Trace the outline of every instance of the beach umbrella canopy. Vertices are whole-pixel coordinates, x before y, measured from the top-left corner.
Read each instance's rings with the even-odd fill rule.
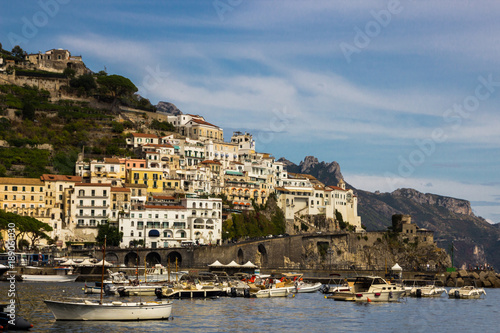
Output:
[[[391,268],[391,270],[396,271],[402,271],[402,270],[401,266],[397,263]]]
[[[76,262],[71,259],[70,259],[62,263],[60,264],[64,266],[76,265]]]
[[[87,258],[83,262],[75,264],[78,266],[89,267],[94,267],[92,266],[96,265]]]
[[[225,267],[235,267],[237,268],[242,266],[238,264],[237,264],[234,260],[229,263],[230,264],[225,265]]]
[[[113,266],[113,264],[109,262],[105,261],[104,262],[104,266]],[[103,260],[102,260],[98,262],[94,265],[97,266],[102,266],[103,264]]]
[[[208,265],[210,267],[222,267],[226,265],[224,265],[217,260],[213,263]]]
[[[250,262],[252,261],[247,261],[245,264],[241,265],[241,267],[250,268],[254,268],[259,267],[254,264]]]

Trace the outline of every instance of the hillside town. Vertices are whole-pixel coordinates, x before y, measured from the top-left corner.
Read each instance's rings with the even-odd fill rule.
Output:
[[[357,213],[357,198],[351,189],[347,189],[343,181],[337,186],[326,186],[309,175],[287,173],[283,165],[268,154],[256,152],[255,141],[249,133],[234,132],[230,142],[224,142],[222,129],[205,121],[203,116],[182,114],[176,117],[168,117],[178,132],[162,137],[147,133],[131,133],[126,143],[140,158],[111,157],[100,160],[87,160],[82,153],[75,166],[75,175],[46,174],[38,179],[0,177],[1,195],[0,200],[1,208],[7,212],[34,217],[52,226],[51,238],[58,240],[58,245],[63,246],[68,242],[79,243],[95,241],[98,225],[108,223],[119,228],[124,234],[121,246],[126,247],[140,241],[147,247],[158,248],[180,245],[185,241],[203,244],[220,244],[222,237],[222,221],[226,214],[220,196],[224,195],[230,204],[232,213],[253,209],[253,204],[263,204],[272,193],[276,195],[278,205],[283,211],[290,227],[289,232],[299,231],[304,216],[323,215],[335,228],[336,214],[341,214],[343,221],[352,226],[353,230],[361,231],[361,220]]]
[[[336,186],[326,186],[311,175],[288,173],[284,165],[269,154],[256,151],[255,141],[250,133],[235,131],[228,142],[224,141],[224,132],[222,128],[209,122],[201,115],[154,112],[150,116],[172,125],[173,131],[162,136],[156,131],[146,129],[142,132],[130,131],[124,143],[133,157],[110,156],[96,159],[81,152],[75,165],[73,175],[45,174],[38,178],[0,177],[0,207],[6,212],[35,218],[50,225],[53,229],[49,235],[58,247],[76,247],[94,243],[99,225],[108,224],[123,232],[121,247],[138,245],[154,248],[170,247],[190,243],[208,245],[222,243],[222,223],[233,214],[253,210],[255,205],[263,205],[272,194],[286,219],[286,230],[290,235],[306,229],[312,232],[318,228],[311,222],[311,216],[321,216],[324,220],[323,229],[330,231],[339,229],[339,222],[346,223],[352,231],[363,231],[357,211],[357,198],[352,189],[347,189],[343,180]],[[2,82],[18,85],[34,85],[49,92],[53,100],[61,98],[61,87],[68,84],[68,78],[57,76],[69,68],[79,75],[90,73],[79,56],[72,56],[68,50],[54,49],[42,53],[26,54],[24,63],[15,63],[11,60],[0,63]],[[117,117],[121,123],[143,115],[138,109],[122,108]],[[26,70],[44,71],[44,75],[37,74]]]

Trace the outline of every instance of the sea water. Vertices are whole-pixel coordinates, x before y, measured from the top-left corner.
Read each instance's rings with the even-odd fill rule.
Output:
[[[56,322],[52,314],[42,301],[46,299],[56,300],[67,297],[98,299],[100,295],[84,295],[82,288],[84,283],[52,283],[16,282],[17,312],[34,325],[32,332],[167,332],[365,332],[455,332],[463,331],[492,332],[499,331],[500,317],[499,311],[500,289],[486,289],[487,294],[483,299],[473,300],[449,299],[447,295],[437,298],[404,298],[398,303],[365,303],[343,302],[326,299],[322,293],[298,294],[284,298],[259,299],[221,297],[214,299],[185,299],[173,301],[172,320],[131,322]],[[8,295],[9,284],[0,281],[0,302],[10,302]],[[118,300],[123,301],[138,301],[139,297],[120,298],[114,297],[105,297],[106,301]],[[154,297],[141,297],[143,301],[154,300]]]

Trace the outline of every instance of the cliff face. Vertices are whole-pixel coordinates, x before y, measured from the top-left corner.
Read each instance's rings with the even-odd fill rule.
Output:
[[[313,156],[306,156],[303,161],[301,161],[299,165],[297,165],[290,161],[283,158],[281,158],[277,161],[283,162],[286,167],[288,172],[297,173],[309,174],[315,177],[319,180],[327,185],[332,185],[337,186],[340,179],[343,179],[340,169],[340,165],[336,162],[327,163],[323,161],[319,162],[317,158]]]
[[[423,204],[440,206],[445,208],[452,212],[469,216],[473,216],[471,206],[469,202],[465,200],[448,197],[446,197],[428,193],[424,194],[413,189],[404,188],[396,190],[391,194],[395,197],[399,197],[408,199],[423,205]]]
[[[391,193],[376,193],[355,189],[358,199],[358,213],[361,217],[362,224],[366,226],[368,231],[385,230],[391,225],[391,218],[393,214],[409,214],[418,227],[428,229],[435,232],[434,238],[439,246],[450,253],[453,245],[455,266],[470,265],[474,266],[488,263],[500,268],[500,258],[497,254],[500,249],[500,225],[492,225],[480,217],[476,217],[472,212],[470,201],[426,193],[422,193],[413,189],[404,188],[396,190]],[[309,173],[327,185],[336,185],[341,176],[339,164],[335,162],[330,163],[320,162],[314,157],[308,156],[297,166],[291,162],[287,170],[294,172]]]
[[[157,111],[158,112],[165,113],[176,116],[177,115],[183,114],[174,104],[167,102],[161,101],[156,105]]]

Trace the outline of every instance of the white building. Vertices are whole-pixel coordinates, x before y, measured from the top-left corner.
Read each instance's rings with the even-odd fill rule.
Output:
[[[71,199],[71,212],[73,224],[74,236],[74,241],[94,241],[97,234],[97,226],[108,223],[108,219],[110,216],[111,188],[111,184],[107,183],[80,183],[75,184]]]
[[[160,248],[179,246],[182,241],[191,241],[201,244],[215,244],[221,241],[222,217],[222,203],[221,199],[183,198],[180,203],[172,204],[153,202],[149,202],[144,205],[132,205],[129,216],[120,220],[120,229],[124,234],[121,246],[126,247],[142,241],[145,247]]]

